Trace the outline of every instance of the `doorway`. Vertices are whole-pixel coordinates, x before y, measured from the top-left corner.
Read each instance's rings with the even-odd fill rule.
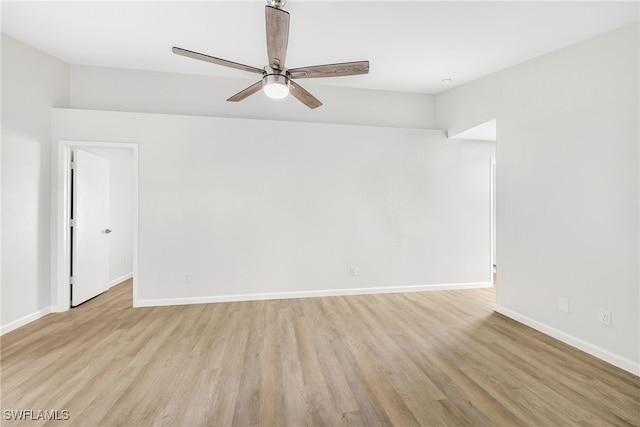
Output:
[[[109,287],[128,279],[133,278],[133,301],[135,306],[138,299],[138,289],[137,285],[138,271],[138,149],[138,144],[78,141],[58,141],[57,154],[52,155],[52,249],[51,312],[60,312],[68,310],[71,306],[72,248],[73,242],[72,221],[72,160],[74,150],[80,150],[112,158],[129,157],[128,163],[120,163],[120,167],[125,167],[130,179],[130,194],[124,197],[129,204],[128,212],[118,224],[110,224],[108,228],[112,231],[109,238],[124,240],[119,246],[128,245],[128,251],[125,256],[121,251],[109,251]],[[116,204],[115,209],[122,205],[122,196],[120,202]],[[121,171],[115,175],[124,175]]]

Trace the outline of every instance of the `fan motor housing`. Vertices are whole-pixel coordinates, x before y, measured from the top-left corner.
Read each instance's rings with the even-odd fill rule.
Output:
[[[284,7],[285,1],[286,0],[267,0],[266,3],[270,6],[280,9],[283,7]]]
[[[263,77],[263,85],[267,85],[269,84],[276,83],[281,84],[287,86],[289,85],[289,78],[288,78],[283,74],[268,74]]]

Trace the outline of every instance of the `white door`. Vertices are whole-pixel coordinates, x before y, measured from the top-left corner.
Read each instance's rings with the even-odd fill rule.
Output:
[[[72,232],[71,271],[72,275],[71,296],[71,305],[76,306],[96,296],[109,288],[109,233],[108,225],[109,219],[109,160],[76,148],[73,153],[75,166],[73,170],[72,191],[72,215],[73,223]]]

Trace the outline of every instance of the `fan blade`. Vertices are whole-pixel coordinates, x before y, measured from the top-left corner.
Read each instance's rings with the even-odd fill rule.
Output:
[[[356,62],[348,62],[344,63],[328,64],[296,68],[288,70],[292,78],[300,79],[301,78],[312,78],[333,77],[366,74],[369,72],[369,61],[360,61]]]
[[[292,80],[289,80],[290,88],[290,94],[292,95],[312,110],[322,105],[322,102],[320,101],[299,85]]]
[[[271,6],[266,6],[265,12],[266,20],[266,33],[268,57],[268,62],[272,69],[284,70],[285,59],[287,50],[289,30],[289,24],[290,16],[288,12]]]
[[[259,74],[263,74],[263,70],[258,68],[222,59],[214,57],[200,53],[188,50],[177,47],[172,48],[173,53],[187,57],[228,67],[251,72]]]
[[[262,79],[256,83],[239,92],[226,100],[233,102],[238,102],[252,95],[261,90],[262,86]]]

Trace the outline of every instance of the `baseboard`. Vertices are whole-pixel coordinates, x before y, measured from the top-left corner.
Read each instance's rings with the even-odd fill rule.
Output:
[[[51,313],[51,305],[43,309],[31,314],[18,319],[0,327],[0,335],[3,335],[29,323],[30,323],[50,313]]]
[[[134,307],[143,307],[198,304],[225,302],[284,299],[317,297],[393,293],[420,292],[425,291],[448,290],[456,290],[493,287],[490,282],[476,282],[472,283],[444,284],[382,287],[338,289],[311,291],[285,292],[280,292],[256,294],[245,294],[193,297],[158,299],[151,299],[134,301]]]
[[[517,312],[501,306],[495,305],[493,310],[499,313],[530,327],[589,354],[635,375],[640,377],[640,364],[620,356],[586,341],[571,335],[528,317]]]
[[[109,283],[109,287],[111,287],[123,282],[133,277],[133,272],[129,273],[128,273],[110,281]]]

